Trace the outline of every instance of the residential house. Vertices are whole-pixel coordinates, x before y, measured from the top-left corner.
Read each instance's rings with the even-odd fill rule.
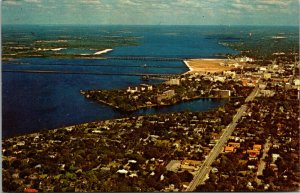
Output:
[[[215,89],[213,90],[212,91],[212,95],[217,98],[229,98],[231,95],[231,91],[229,90],[223,90]]]
[[[294,85],[299,86],[300,86],[300,79],[294,79],[293,83],[294,81]]]
[[[159,104],[162,100],[166,99],[170,99],[171,98],[175,95],[175,91],[173,90],[168,90],[164,92],[163,93],[163,94],[158,95],[157,97],[157,101]]]
[[[196,166],[194,167],[199,166],[200,166],[202,162],[201,161],[193,160],[182,160],[181,164],[183,165]]]
[[[138,87],[128,87],[127,92],[132,93],[138,92]]]
[[[262,147],[262,145],[256,144],[253,145],[253,150],[257,150],[260,151]]]
[[[233,147],[225,146],[224,151],[226,153],[228,153],[235,152],[235,148]]]
[[[179,160],[172,160],[167,164],[166,169],[167,171],[171,171],[176,173],[180,168],[181,164],[181,161]]]
[[[236,74],[234,71],[225,71],[222,73],[226,76],[229,76],[233,78],[235,78]]]
[[[192,172],[198,170],[202,163],[201,161],[191,160],[182,160],[181,162],[180,169],[183,170],[189,171]]]
[[[169,80],[165,83],[168,85],[180,85],[180,79],[177,78],[173,78]]]
[[[259,71],[263,71],[263,72],[267,71],[267,68],[265,67],[261,67],[260,66]]]
[[[271,90],[261,90],[260,93],[262,96],[267,97],[271,97],[275,95],[275,91]]]
[[[267,85],[267,84],[260,83],[259,85],[259,89],[265,89]]]
[[[260,153],[260,151],[258,150],[247,150],[247,153],[249,156],[250,161],[252,159],[257,159],[257,158]]]
[[[258,80],[254,80],[242,79],[241,82],[242,80],[242,85],[245,86],[254,87],[256,85],[257,81]]]
[[[31,188],[26,188],[25,187],[24,192],[33,193],[38,192],[38,190]]]
[[[229,147],[240,148],[240,143],[230,142],[228,144]]]
[[[263,76],[265,79],[271,79],[271,73],[264,73]]]
[[[255,61],[251,58],[247,57],[241,57],[243,58],[238,58],[236,59],[240,62],[251,62]]]
[[[281,156],[278,154],[273,153],[272,156],[272,162],[275,163],[275,161]]]
[[[141,91],[149,91],[153,90],[153,86],[151,85],[145,84],[141,84],[140,87]]]
[[[214,76],[214,82],[220,81],[221,82],[225,82],[226,78],[227,77],[218,76]]]

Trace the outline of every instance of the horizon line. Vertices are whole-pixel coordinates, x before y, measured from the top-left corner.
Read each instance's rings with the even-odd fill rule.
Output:
[[[229,26],[227,27],[236,26],[255,26],[274,27],[299,27],[299,23],[298,25],[283,25],[278,24],[274,25],[270,24],[37,24],[3,24],[2,22],[1,26],[11,26],[13,25],[20,26],[24,25],[29,26]]]

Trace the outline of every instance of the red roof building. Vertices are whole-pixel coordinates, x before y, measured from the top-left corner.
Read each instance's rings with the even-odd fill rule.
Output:
[[[24,192],[34,193],[39,191],[38,190],[31,188],[24,188]]]
[[[234,152],[235,148],[233,147],[226,146],[224,149],[224,151],[225,153]]]

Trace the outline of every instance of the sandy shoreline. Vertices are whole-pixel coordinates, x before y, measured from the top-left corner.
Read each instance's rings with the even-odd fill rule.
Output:
[[[106,49],[104,50],[99,51],[95,53],[93,54],[95,55],[99,55],[107,53],[112,51],[114,49]]]
[[[184,62],[187,67],[188,67],[190,72],[195,70],[189,65],[188,60],[184,60],[183,62]]]
[[[233,60],[221,59],[188,59],[190,60],[185,60],[183,61],[189,69],[189,72],[200,72],[205,73],[209,72],[212,73],[216,73],[225,71],[230,70],[233,68],[231,67],[223,65],[226,63],[231,63],[235,62]]]

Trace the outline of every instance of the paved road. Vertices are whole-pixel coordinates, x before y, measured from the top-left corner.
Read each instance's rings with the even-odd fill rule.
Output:
[[[263,154],[258,165],[257,175],[256,177],[256,181],[259,185],[261,184],[261,180],[257,178],[257,176],[262,175],[263,169],[265,168],[265,164],[266,164],[264,160],[272,144],[270,142],[270,137],[268,137],[268,139],[266,141],[265,146],[264,144]]]
[[[245,102],[248,102],[253,100],[257,94],[259,90],[258,84],[257,84],[254,89],[246,99]]]
[[[247,104],[243,104],[238,110],[232,121],[226,128],[219,140],[210,152],[206,158],[202,165],[185,191],[194,191],[198,185],[202,184],[206,178],[210,171],[210,166],[222,151],[225,144],[231,135],[235,128],[239,120],[248,109]],[[258,86],[256,86],[249,96],[246,98],[245,102],[248,102],[253,100],[257,94],[259,90]]]

